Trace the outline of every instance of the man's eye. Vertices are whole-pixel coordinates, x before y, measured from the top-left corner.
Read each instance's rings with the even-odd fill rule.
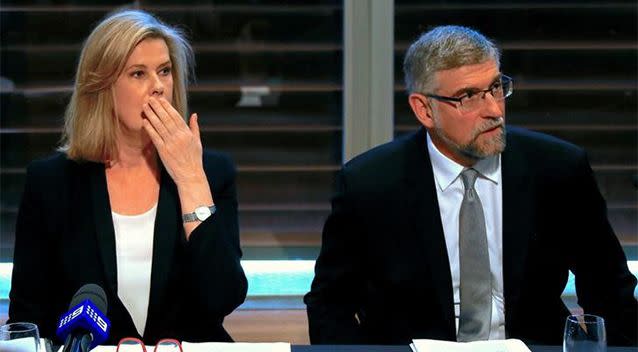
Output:
[[[468,92],[464,92],[466,93],[464,94],[466,98],[470,99],[474,96],[475,96],[477,92],[471,91],[466,91]]]

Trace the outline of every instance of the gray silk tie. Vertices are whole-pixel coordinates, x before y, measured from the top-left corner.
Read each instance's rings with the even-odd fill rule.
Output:
[[[460,310],[459,329],[457,337],[458,341],[488,340],[491,322],[491,290],[492,290],[488,248],[484,215],[481,202],[474,188],[474,184],[479,172],[473,169],[466,169],[461,174],[465,190],[459,217],[459,248],[460,270]]]

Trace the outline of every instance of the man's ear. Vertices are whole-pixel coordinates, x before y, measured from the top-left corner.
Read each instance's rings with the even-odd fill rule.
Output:
[[[422,125],[429,129],[434,127],[434,123],[432,114],[431,99],[429,99],[423,95],[418,93],[411,93],[408,98],[410,107],[418,120]]]

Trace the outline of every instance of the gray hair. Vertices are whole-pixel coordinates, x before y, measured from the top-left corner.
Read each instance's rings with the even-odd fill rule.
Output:
[[[492,41],[473,29],[460,26],[439,26],[421,35],[407,50],[403,65],[406,89],[410,93],[418,92],[424,93],[434,88],[434,76],[437,71],[455,68],[467,65],[479,64],[493,59],[500,67],[500,51]]]

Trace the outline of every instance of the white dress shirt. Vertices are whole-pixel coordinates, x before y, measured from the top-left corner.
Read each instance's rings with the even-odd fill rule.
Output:
[[[489,339],[505,339],[505,318],[504,309],[502,257],[502,190],[500,154],[479,161],[472,167],[480,173],[475,184],[475,189],[481,201],[484,213],[489,254],[490,267],[492,279],[492,313]],[[458,333],[460,309],[459,229],[459,214],[464,192],[464,188],[460,175],[465,167],[449,159],[438,150],[427,134],[427,146],[434,174],[436,190],[451,272],[453,289],[456,327]]]
[[[117,266],[117,278],[118,296],[130,314],[139,334],[143,336],[148,312],[151,281],[154,225],[156,216],[157,203],[152,208],[143,214],[135,215],[122,215],[112,212],[115,235]]]

